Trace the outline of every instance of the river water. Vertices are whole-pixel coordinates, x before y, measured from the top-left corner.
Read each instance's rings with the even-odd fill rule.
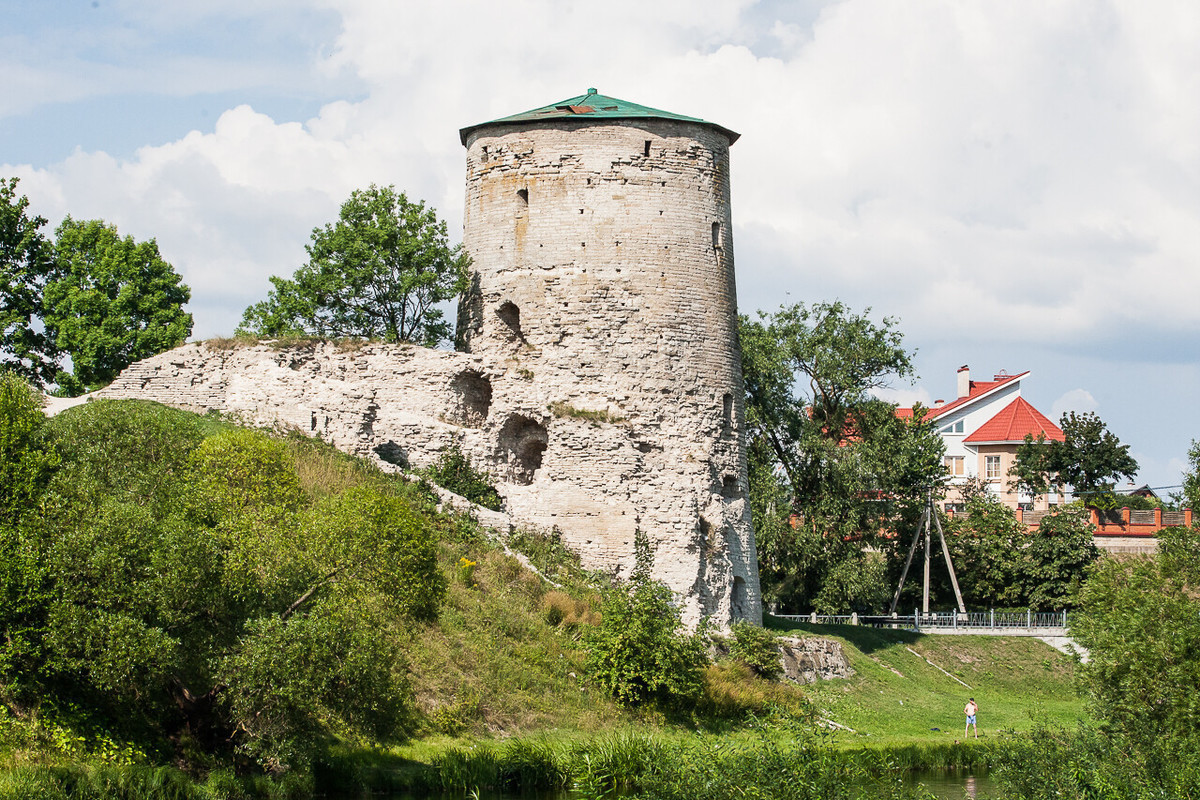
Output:
[[[994,796],[997,788],[994,782],[986,774],[957,771],[919,773],[911,777],[911,782],[925,787],[939,800],[985,800]],[[574,800],[580,796],[572,792],[552,792],[517,794],[507,793],[479,792],[478,800]],[[410,794],[388,795],[386,800],[463,800],[464,792],[414,795]],[[328,800],[357,800],[361,795],[356,794],[343,796],[328,796]]]

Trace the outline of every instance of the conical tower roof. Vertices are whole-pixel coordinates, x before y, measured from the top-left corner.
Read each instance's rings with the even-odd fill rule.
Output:
[[[494,120],[465,127],[460,130],[460,139],[465,147],[471,132],[492,125],[534,123],[549,119],[592,119],[596,118],[623,119],[649,118],[682,121],[706,125],[724,134],[732,145],[741,134],[702,119],[663,111],[599,94],[594,88],[589,88],[585,94],[542,107]]]

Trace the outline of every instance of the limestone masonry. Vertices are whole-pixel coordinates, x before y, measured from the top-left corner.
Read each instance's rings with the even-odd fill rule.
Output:
[[[473,259],[470,288],[459,304],[459,334],[467,352],[437,351],[410,345],[213,346],[192,343],[131,366],[102,395],[146,398],[196,409],[236,412],[255,422],[282,422],[385,464],[424,467],[454,440],[496,478],[510,518],[520,524],[557,530],[588,567],[627,576],[633,565],[635,531],[644,533],[654,552],[654,575],[678,593],[689,625],[708,615],[718,623],[760,619],[761,605],[747,482],[729,195],[729,146],[737,135],[719,126],[607,98],[590,91],[584,97],[462,130],[467,159],[464,242]]]

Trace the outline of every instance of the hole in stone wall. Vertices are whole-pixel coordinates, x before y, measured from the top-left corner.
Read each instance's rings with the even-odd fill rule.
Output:
[[[522,207],[528,206],[529,196],[528,190],[524,188],[517,190],[517,196],[519,200]]]
[[[644,143],[644,148],[643,155],[647,158],[650,154],[651,141],[647,140]]]
[[[722,485],[722,495],[727,499],[736,499],[740,497],[740,492],[737,475],[724,475]]]
[[[506,420],[500,431],[498,441],[498,452],[499,460],[507,465],[507,481],[511,483],[527,485],[533,482],[536,472],[542,465],[543,454],[548,444],[548,434],[546,428],[536,420],[520,415],[513,415]]]
[[[372,448],[374,453],[383,461],[406,470],[410,467],[407,451],[395,442],[390,440],[386,442],[379,444]]]
[[[480,427],[486,419],[492,402],[493,393],[492,384],[487,377],[474,370],[467,370],[456,375],[451,382],[451,388],[455,396],[456,404],[450,415],[453,422],[469,427]]]
[[[317,414],[314,410],[311,414],[311,423],[310,430],[315,431],[317,428]]]
[[[721,231],[719,222],[712,222],[712,245],[714,249],[720,248],[720,235]]]
[[[739,576],[735,576],[733,582],[731,593],[731,614],[733,618],[746,618],[749,612],[747,591],[745,580]]]
[[[723,396],[723,424],[726,429],[732,426],[733,401],[733,397],[731,393],[725,393]]]
[[[523,339],[523,333],[521,328],[519,307],[511,301],[506,301],[498,307],[496,313],[499,318],[516,338]]]

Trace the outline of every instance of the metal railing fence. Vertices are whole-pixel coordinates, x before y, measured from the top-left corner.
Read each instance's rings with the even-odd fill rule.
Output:
[[[805,615],[773,614],[776,618],[821,625],[828,624],[859,625],[874,627],[904,628],[918,630],[930,628],[975,629],[1058,629],[1067,627],[1068,611],[1035,612],[1031,610],[1019,611],[990,611],[960,613],[953,611],[922,613],[914,609],[913,614],[871,615],[824,615],[813,613]]]

